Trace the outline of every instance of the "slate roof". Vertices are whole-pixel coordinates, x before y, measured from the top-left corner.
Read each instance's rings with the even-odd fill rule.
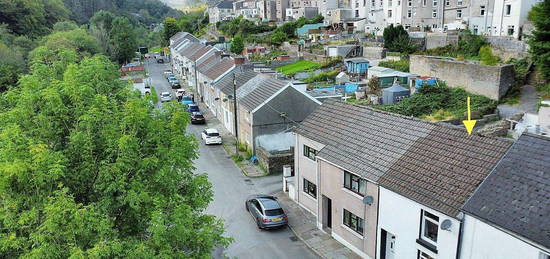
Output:
[[[505,229],[550,249],[550,138],[528,134],[524,134],[515,142],[503,159],[463,207],[464,211],[489,223]]]
[[[223,9],[233,9],[233,1],[223,1],[219,3],[215,6],[218,8]]]
[[[186,39],[191,41],[194,42],[199,42],[199,41],[196,37],[191,34],[187,32],[179,32],[170,38],[170,40],[175,41],[180,41],[180,42]]]
[[[201,72],[204,75],[212,80],[216,80],[217,79],[229,70],[233,68],[235,64],[233,59],[231,58],[224,58],[219,61],[220,62],[215,62],[213,66],[210,68]],[[199,71],[201,71],[200,68]]]
[[[318,156],[347,170],[360,175],[394,192],[451,216],[456,217],[460,209],[481,182],[485,178],[511,145],[511,141],[501,139],[477,136],[468,136],[464,129],[444,124],[433,123],[410,117],[385,112],[368,107],[331,100],[327,100],[318,109],[307,117],[295,131],[299,134],[326,145],[320,152]]]
[[[220,80],[213,84],[214,87],[220,89],[224,94],[229,95],[233,95],[233,73],[228,73],[228,74],[221,78]],[[259,74],[253,71],[245,71],[243,72],[237,72],[235,76],[236,78],[237,89],[250,80]]]
[[[237,89],[237,93],[238,103],[246,108],[246,110],[251,111],[256,108],[278,91],[288,84],[287,82],[271,78],[267,75],[263,74],[259,74]]]

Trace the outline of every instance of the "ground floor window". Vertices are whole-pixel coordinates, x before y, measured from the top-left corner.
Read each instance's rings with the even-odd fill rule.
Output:
[[[303,191],[308,194],[314,198],[316,198],[316,185],[304,178],[303,181]]]
[[[356,232],[361,235],[363,235],[364,225],[364,220],[345,209],[344,208],[343,219],[343,224]]]
[[[426,253],[419,250],[418,249],[418,254],[417,258],[420,259],[434,259],[434,257],[432,257]]]

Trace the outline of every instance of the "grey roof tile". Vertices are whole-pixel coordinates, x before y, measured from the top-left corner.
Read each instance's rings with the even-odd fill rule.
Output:
[[[219,89],[224,93],[227,95],[232,95],[233,93],[233,78],[234,73],[228,73],[223,77],[215,83],[213,85],[214,87]],[[253,71],[245,71],[243,72],[237,72],[235,75],[236,79],[237,89],[250,80],[259,74]]]
[[[512,142],[506,140],[476,136],[468,136],[465,130],[452,126],[424,121],[414,118],[381,111],[369,107],[328,100],[296,128],[296,133],[326,145],[320,152],[318,156],[354,173],[360,174],[364,177],[408,198],[452,216],[456,216],[461,207],[504,154]]]
[[[550,249],[550,138],[527,134],[523,134],[513,145],[508,152],[492,172],[463,207],[463,211],[492,224],[498,226]]]
[[[275,79],[263,74],[259,74],[240,87],[237,91],[237,95],[238,103],[244,107],[249,111],[252,111],[278,91],[289,83]]]

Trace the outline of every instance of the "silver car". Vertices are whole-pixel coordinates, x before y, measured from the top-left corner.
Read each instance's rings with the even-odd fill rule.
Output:
[[[168,102],[172,100],[172,97],[170,93],[168,92],[162,92],[160,96],[161,98],[161,102]]]
[[[275,197],[267,195],[257,194],[259,195],[252,195],[248,197],[245,203],[245,208],[251,215],[260,229],[266,229],[283,227],[287,226],[288,222],[288,218],[278,202]]]

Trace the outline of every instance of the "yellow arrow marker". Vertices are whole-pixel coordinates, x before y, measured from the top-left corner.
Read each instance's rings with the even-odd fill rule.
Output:
[[[471,120],[471,113],[470,102],[470,98],[468,95],[467,100],[467,106],[468,114],[467,112],[468,120],[463,120],[463,123],[466,129],[468,134],[471,135],[473,129],[476,123],[476,120]]]

